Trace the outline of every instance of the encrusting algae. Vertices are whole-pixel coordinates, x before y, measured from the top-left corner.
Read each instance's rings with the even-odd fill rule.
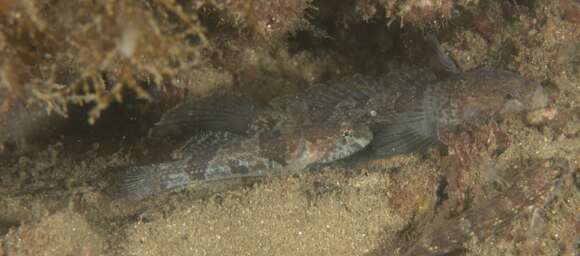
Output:
[[[576,213],[578,202],[578,89],[578,6],[574,0],[547,1],[397,0],[314,1],[308,0],[273,1],[169,0],[131,1],[70,1],[0,0],[0,192],[0,254],[36,255],[40,252],[89,255],[315,255],[573,255],[577,250]],[[59,228],[71,212],[84,226],[73,231]],[[221,181],[264,181],[239,190]],[[416,48],[416,31],[429,31],[438,36],[419,39],[429,45]],[[217,190],[224,184],[228,192],[203,195],[207,186]],[[87,246],[81,232],[96,242]],[[268,176],[294,174],[280,179]],[[164,192],[186,188],[178,193]]]

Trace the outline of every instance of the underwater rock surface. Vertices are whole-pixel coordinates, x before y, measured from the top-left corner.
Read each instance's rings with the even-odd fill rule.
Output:
[[[0,0],[0,255],[248,255],[397,255],[451,252],[460,255],[577,255],[579,190],[580,112],[578,107],[580,76],[580,36],[576,0],[496,1],[303,1],[66,1]],[[189,99],[198,104],[222,92],[238,94],[259,106],[270,105],[277,113],[312,112],[304,126],[319,120],[370,126],[373,136],[372,147],[359,153],[373,156],[311,166],[290,176],[228,181],[162,194],[140,202],[120,203],[102,192],[111,186],[109,177],[123,168],[172,161],[171,152],[188,141],[184,137],[148,139],[148,131],[167,111]],[[441,42],[437,48],[450,57],[444,61],[424,53],[434,49],[417,35],[430,32]],[[242,114],[233,125],[243,140],[255,139]],[[406,155],[422,147],[426,137],[437,146]],[[383,93],[363,93],[384,84]],[[309,104],[293,104],[297,94]],[[435,62],[443,65],[443,69],[426,69]],[[192,151],[174,152],[173,157],[180,158]],[[449,61],[456,63],[456,69],[445,69]],[[480,84],[471,91],[466,84]],[[285,143],[267,143],[271,148]]]

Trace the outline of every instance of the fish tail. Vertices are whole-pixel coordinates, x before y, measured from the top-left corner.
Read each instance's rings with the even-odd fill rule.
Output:
[[[437,99],[430,94],[426,92],[420,105],[415,110],[399,113],[392,113],[381,118],[372,143],[371,147],[375,154],[382,157],[386,157],[394,155],[411,153],[423,150],[437,143],[437,119],[436,115],[437,105]]]
[[[182,168],[179,160],[175,162],[155,164],[144,166],[138,166],[130,167],[124,170],[114,173],[113,182],[114,184],[111,193],[114,198],[120,199],[124,198],[137,201],[152,196],[160,194],[166,191],[184,187],[192,182],[191,176]]]

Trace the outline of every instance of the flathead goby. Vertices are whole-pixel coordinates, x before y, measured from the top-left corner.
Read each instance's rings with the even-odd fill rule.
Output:
[[[446,138],[461,130],[472,129],[494,120],[498,120],[545,107],[548,102],[548,97],[539,83],[510,72],[485,69],[480,69],[452,75],[439,81],[429,70],[419,69],[403,69],[378,77],[356,76],[313,87],[302,97],[309,109],[313,122],[324,122],[328,120],[348,120],[369,125],[373,129],[374,139],[369,147],[375,155],[381,157],[418,151],[434,144],[446,142]]]
[[[183,147],[173,154],[175,160],[167,162],[140,166],[130,167],[116,174],[114,194],[116,197],[138,200],[170,190],[212,181],[227,180],[246,177],[258,177],[272,175],[285,175],[300,170],[311,164],[331,162],[351,155],[359,151],[369,144],[372,139],[372,134],[368,126],[345,121],[338,123],[331,123],[317,126],[293,124],[280,126],[267,130],[262,130],[249,136],[244,136],[225,131],[213,131],[199,132],[193,135]]]

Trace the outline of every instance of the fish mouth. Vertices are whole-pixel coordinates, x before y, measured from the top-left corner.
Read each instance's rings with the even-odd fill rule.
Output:
[[[550,98],[543,88],[542,86],[537,86],[532,92],[522,98],[518,99],[510,99],[504,103],[503,107],[500,111],[501,114],[519,113],[523,113],[525,114],[545,109],[550,103]]]
[[[357,136],[354,136],[353,141],[353,147],[355,147],[355,152],[357,152],[368,146],[372,141],[374,137],[374,134],[369,127],[361,131]]]
[[[356,151],[362,150],[364,148],[368,145],[369,145],[372,140],[373,139],[369,139],[369,137],[363,137],[355,139],[354,138],[354,142],[352,146],[354,147]],[[370,136],[370,138],[372,138],[372,134],[368,136]]]
[[[337,147],[330,151],[323,153],[317,162],[320,163],[328,163],[340,160],[348,157],[360,151],[370,144],[372,139],[367,136],[363,137],[352,137],[348,143],[341,142]]]
[[[343,146],[349,150],[344,150],[348,152],[348,154],[353,154],[361,150],[371,143],[372,139],[372,134],[369,134],[364,136],[351,138],[351,142]]]
[[[541,86],[537,86],[532,95],[530,101],[531,108],[535,110],[539,109],[544,108],[550,104],[550,98],[548,94],[545,89]]]

